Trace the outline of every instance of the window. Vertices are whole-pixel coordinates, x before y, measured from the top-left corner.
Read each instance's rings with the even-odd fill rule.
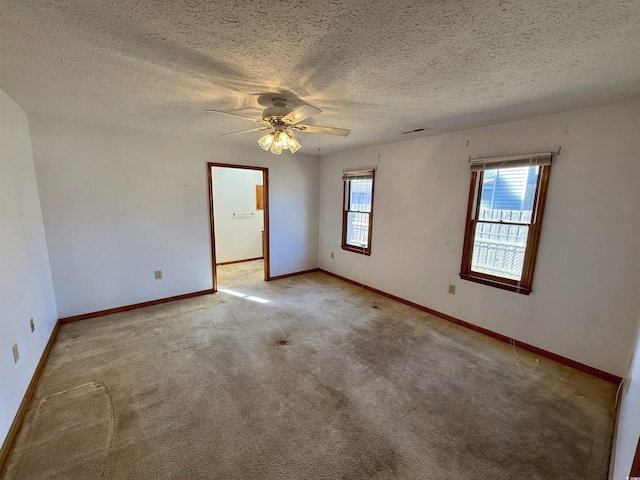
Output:
[[[528,295],[532,290],[533,276],[551,166],[552,153],[471,160],[472,173],[460,278]]]
[[[344,191],[342,240],[342,249],[365,255],[371,255],[372,218],[373,208],[374,170],[363,170],[359,171],[343,171]]]

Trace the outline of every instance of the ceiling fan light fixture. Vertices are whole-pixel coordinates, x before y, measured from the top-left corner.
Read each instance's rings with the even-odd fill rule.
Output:
[[[256,128],[222,134],[226,135],[239,134],[270,129],[274,129],[259,139],[258,144],[264,150],[278,155],[288,148],[292,154],[296,152],[302,147],[293,130],[297,130],[306,132],[345,136],[350,135],[350,130],[338,128],[312,125],[304,125],[299,123],[322,112],[319,108],[306,104],[294,109],[290,108],[286,99],[277,96],[270,99],[273,105],[263,110],[261,119],[256,119],[244,115],[216,110],[206,110],[211,112],[224,114],[264,124]]]
[[[277,155],[281,154],[283,150],[289,149],[293,153],[300,149],[301,145],[297,139],[294,133],[286,129],[282,130],[278,130],[270,133],[262,137],[258,142],[261,148],[272,153]]]

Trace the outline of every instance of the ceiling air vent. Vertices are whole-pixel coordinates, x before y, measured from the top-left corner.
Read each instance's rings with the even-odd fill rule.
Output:
[[[425,127],[422,127],[415,129],[401,132],[401,134],[405,135],[406,134],[410,134],[431,130]]]

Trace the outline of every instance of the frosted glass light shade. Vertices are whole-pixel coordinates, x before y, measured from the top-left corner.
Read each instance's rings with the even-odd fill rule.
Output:
[[[279,132],[276,141],[282,148],[283,149],[287,149],[289,146],[289,141],[287,133],[284,130]]]
[[[259,139],[258,143],[259,143],[260,147],[267,151],[270,149],[274,141],[275,137],[275,132],[272,132],[268,134]]]
[[[292,154],[299,150],[302,147],[293,131],[288,131],[289,143],[289,148]]]
[[[273,142],[273,143],[270,150],[273,154],[280,155],[282,152],[282,146],[276,141],[277,142]]]

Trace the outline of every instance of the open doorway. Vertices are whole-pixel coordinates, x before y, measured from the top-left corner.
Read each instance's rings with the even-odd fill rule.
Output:
[[[218,291],[219,287],[227,287],[245,283],[270,279],[269,270],[269,215],[268,168],[216,163],[207,163],[209,187],[209,202],[213,287],[214,291]]]

